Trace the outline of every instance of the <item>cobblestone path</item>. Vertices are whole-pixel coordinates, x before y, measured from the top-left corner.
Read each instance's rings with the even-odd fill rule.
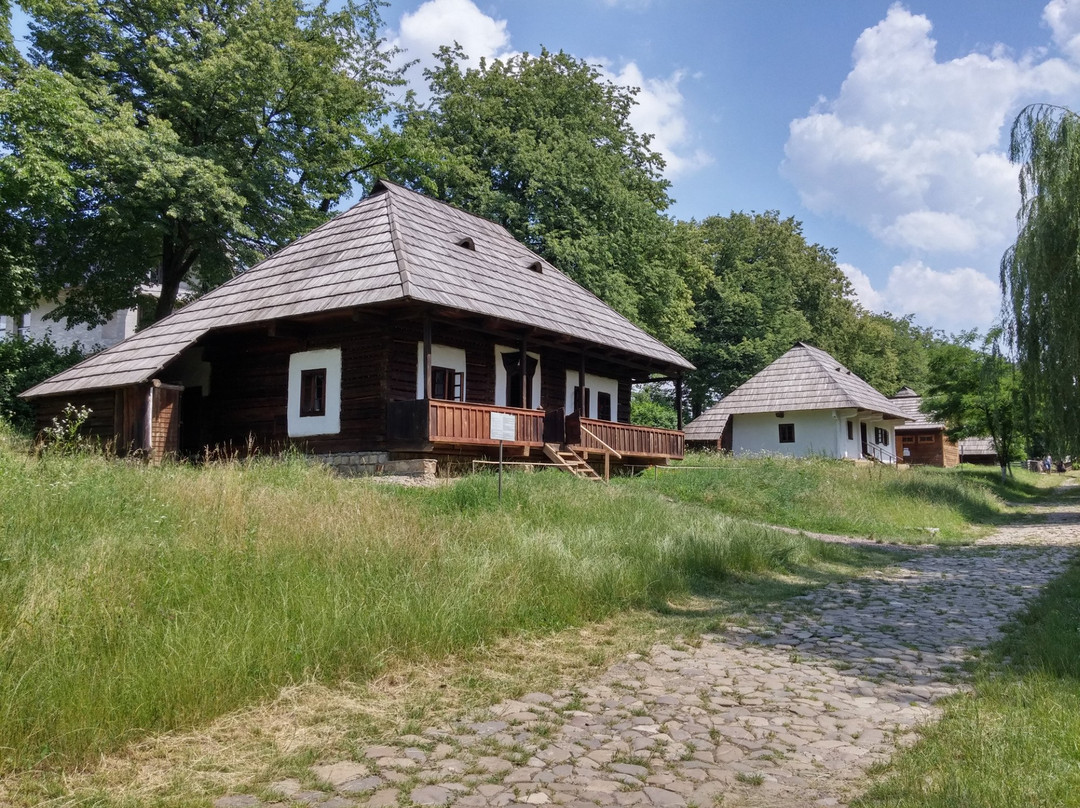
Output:
[[[887,759],[900,745],[914,740],[914,726],[937,717],[934,701],[963,685],[965,660],[999,636],[999,628],[1061,570],[1080,539],[1080,513],[1047,507],[1047,524],[1008,528],[970,548],[925,549],[888,571],[826,587],[796,600],[787,615],[763,615],[759,624],[705,637],[699,648],[655,646],[648,657],[633,655],[570,692],[535,693],[497,705],[485,715],[366,750],[362,758],[314,767],[328,791],[304,791],[296,780],[274,783],[272,803],[236,793],[216,800],[216,808],[310,803],[323,806],[453,805],[462,808],[515,805],[742,806],[842,805],[856,793],[868,764]]]

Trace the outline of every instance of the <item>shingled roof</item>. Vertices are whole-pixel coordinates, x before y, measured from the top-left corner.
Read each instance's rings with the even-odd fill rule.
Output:
[[[800,342],[784,354],[685,427],[686,440],[719,440],[730,416],[734,414],[850,408],[879,412],[885,417],[906,420],[906,416],[898,406],[845,367],[828,353],[807,344]]]
[[[28,398],[72,391],[121,387],[147,381],[210,330],[401,300],[410,300],[493,317],[563,335],[646,359],[671,371],[694,369],[682,356],[636,326],[516,240],[503,226],[382,180],[366,199],[223,285],[144,330],[21,394]]]
[[[918,393],[909,387],[905,386],[889,399],[909,419],[909,423],[897,426],[898,431],[921,429],[944,429],[944,424],[931,421],[929,416],[920,409],[922,398]]]

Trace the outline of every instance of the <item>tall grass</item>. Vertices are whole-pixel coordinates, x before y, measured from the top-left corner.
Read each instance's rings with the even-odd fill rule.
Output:
[[[472,477],[435,490],[399,489],[340,479],[299,461],[150,469],[94,457],[45,457],[38,461],[5,449],[0,438],[0,771],[83,762],[142,734],[198,724],[239,706],[271,696],[283,685],[313,677],[328,682],[369,678],[391,662],[443,655],[515,632],[544,631],[593,620],[621,609],[659,606],[704,582],[749,572],[783,569],[843,556],[846,550],[742,524],[702,509],[663,501],[650,490],[586,485],[551,473],[510,477],[500,505],[492,477]]]
[[[950,808],[963,805],[970,808],[1059,807],[1080,805],[1080,591],[1080,565],[1074,564],[1065,575],[1049,586],[977,671],[975,692],[959,695],[948,701],[942,722],[925,728],[923,740],[894,760],[888,776],[854,804],[862,808]]]
[[[1014,480],[1003,486],[996,470],[915,468],[899,470],[877,466],[857,466],[849,462],[820,458],[794,459],[775,457],[743,459],[709,453],[690,454],[683,465],[706,468],[661,471],[654,480],[649,473],[632,483],[652,488],[679,501],[702,505],[719,512],[760,522],[816,531],[914,542],[963,540],[975,537],[1008,516],[1003,496],[1011,501],[1036,499],[1046,492],[1045,486],[1060,479],[1017,470]]]

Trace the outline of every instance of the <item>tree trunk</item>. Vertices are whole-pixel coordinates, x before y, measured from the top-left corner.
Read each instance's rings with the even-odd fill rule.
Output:
[[[163,238],[160,277],[161,288],[155,308],[154,321],[157,322],[173,312],[181,283],[198,256],[198,250],[190,250],[185,243],[177,243],[177,239],[170,233]]]

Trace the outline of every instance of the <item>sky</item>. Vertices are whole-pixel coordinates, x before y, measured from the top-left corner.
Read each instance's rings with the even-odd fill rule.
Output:
[[[670,213],[682,219],[773,209],[802,221],[808,241],[837,249],[837,259],[866,309],[913,315],[918,324],[947,332],[990,327],[1000,314],[999,262],[1016,235],[1018,167],[1007,160],[1008,137],[1014,116],[1027,104],[1045,102],[1080,108],[1080,0],[1052,0],[1045,4],[1013,0],[830,0],[392,0],[384,11],[388,38],[420,62],[413,79],[421,86],[420,69],[437,47],[457,40],[473,60],[559,49],[596,65],[612,82],[641,88],[631,121],[665,157],[675,203]]]
[[[473,62],[547,48],[587,60],[614,83],[640,88],[631,121],[664,156],[674,204],[668,213],[682,219],[773,209],[802,221],[807,240],[833,248],[863,307],[913,316],[918,324],[951,333],[989,327],[1000,314],[999,262],[1015,236],[1019,170],[1007,158],[1009,130],[1016,115],[1027,104],[1045,102],[1080,108],[1080,0],[907,0],[390,0],[382,10],[386,39],[420,62],[409,73],[422,95],[422,69],[438,46],[458,41]],[[25,18],[14,19],[14,35],[25,35]]]

